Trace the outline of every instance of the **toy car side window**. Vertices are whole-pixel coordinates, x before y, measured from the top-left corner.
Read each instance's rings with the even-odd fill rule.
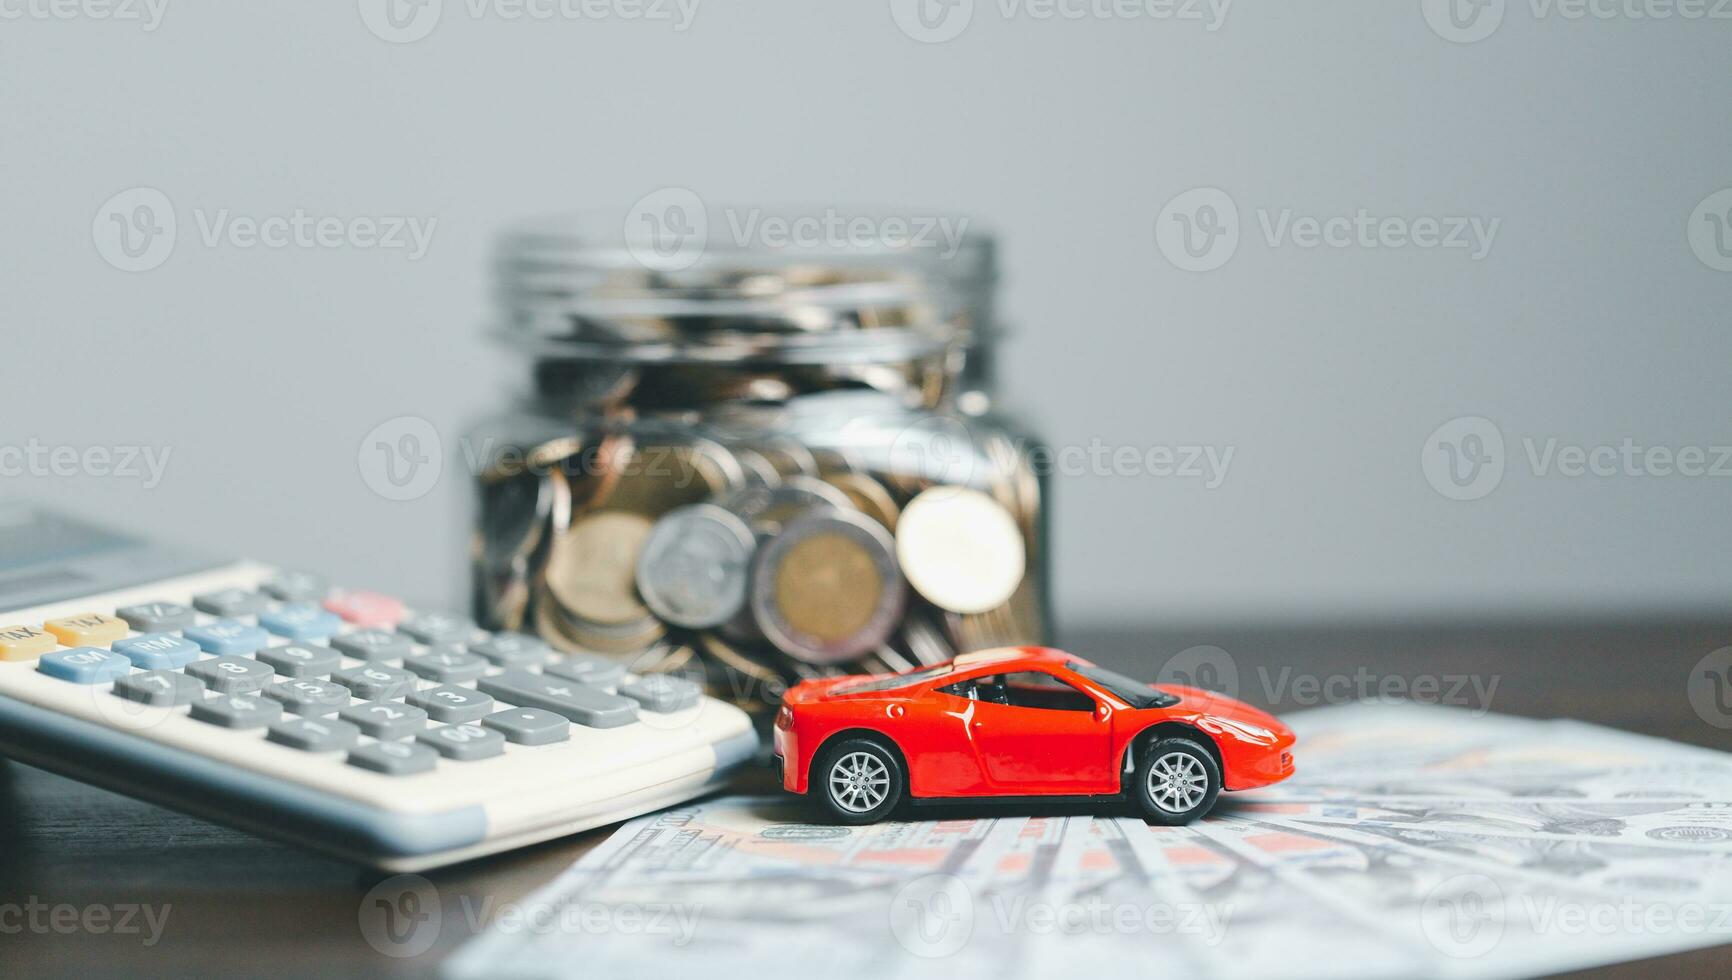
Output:
[[[940,687],[936,690],[942,693],[971,700],[978,700],[978,693],[973,680],[967,680]]]
[[[992,679],[1000,683],[1004,698],[999,703],[1019,707],[1092,712],[1097,705],[1092,697],[1058,678],[1040,671],[1025,671],[1006,674]]]

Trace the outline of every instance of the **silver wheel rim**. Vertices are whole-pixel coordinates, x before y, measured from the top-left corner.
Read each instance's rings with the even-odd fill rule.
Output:
[[[842,756],[831,768],[828,778],[831,799],[839,806],[852,813],[866,813],[880,806],[888,796],[890,788],[890,772],[888,766],[875,755],[864,751],[854,751]]]
[[[1179,814],[1189,812],[1203,801],[1209,789],[1209,777],[1201,762],[1191,755],[1183,752],[1170,752],[1157,759],[1149,771],[1147,779],[1149,796],[1157,807],[1164,812]]]

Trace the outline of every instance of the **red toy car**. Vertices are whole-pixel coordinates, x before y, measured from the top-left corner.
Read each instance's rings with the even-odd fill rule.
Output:
[[[883,819],[905,798],[916,804],[987,798],[1025,802],[1072,798],[1131,798],[1154,823],[1177,825],[1200,817],[1212,807],[1220,791],[1266,786],[1292,775],[1294,734],[1271,715],[1238,701],[1195,688],[1146,685],[1055,649],[1024,647],[979,652],[901,674],[806,681],[789,691],[775,721],[774,746],[786,790],[805,795],[810,787],[839,821],[859,825]]]

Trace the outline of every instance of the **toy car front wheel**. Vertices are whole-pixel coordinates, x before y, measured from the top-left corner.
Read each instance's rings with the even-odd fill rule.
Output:
[[[1136,767],[1132,794],[1149,820],[1161,825],[1181,825],[1205,815],[1214,804],[1221,789],[1222,781],[1219,767],[1207,749],[1194,740],[1180,737],[1158,739],[1144,749]]]
[[[813,787],[833,816],[840,822],[850,824],[868,824],[884,819],[901,800],[904,778],[901,764],[895,753],[870,739],[848,739],[824,750],[812,772]]]

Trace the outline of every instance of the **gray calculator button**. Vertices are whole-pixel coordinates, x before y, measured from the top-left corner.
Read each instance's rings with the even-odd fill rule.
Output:
[[[435,767],[439,753],[414,741],[384,741],[361,746],[351,751],[347,760],[350,765],[388,775],[411,775],[429,771]]]
[[[404,665],[407,669],[424,678],[442,683],[459,683],[480,677],[488,666],[487,662],[454,646],[437,646],[424,654],[405,658]]]
[[[493,698],[487,694],[466,688],[448,685],[444,685],[409,694],[408,702],[424,709],[436,720],[449,723],[460,723],[477,721],[494,709]]]
[[[345,655],[358,659],[370,661],[399,660],[413,652],[413,642],[406,636],[385,630],[373,629],[363,629],[331,638],[331,645]]]
[[[329,591],[329,585],[324,578],[309,573],[294,571],[286,571],[280,573],[262,586],[263,590],[279,600],[290,602],[310,602],[325,598]]]
[[[470,761],[500,755],[504,750],[505,738],[498,732],[477,724],[470,723],[444,726],[421,732],[417,737],[419,741],[433,748],[446,758],[461,761]]]
[[[373,701],[366,703],[353,705],[340,711],[339,718],[355,725],[364,733],[379,739],[390,740],[412,736],[424,728],[428,717],[426,712],[419,708],[399,702],[389,701]]]
[[[442,613],[424,613],[416,615],[400,624],[398,630],[425,644],[460,642],[469,639],[477,629],[473,620],[452,614]]]
[[[155,670],[130,675],[115,682],[113,693],[125,699],[151,705],[170,706],[187,704],[199,699],[204,689],[203,684],[196,679],[174,671],[164,670]]]
[[[637,718],[638,702],[570,679],[549,677],[519,669],[512,669],[492,677],[485,677],[478,681],[478,689],[511,704],[553,711],[580,725],[596,728],[611,728],[629,724]]]
[[[404,697],[414,690],[417,680],[415,675],[401,669],[377,664],[367,664],[333,674],[333,680],[349,688],[355,696],[365,700],[385,700]]]
[[[626,668],[623,664],[599,655],[578,653],[558,657],[542,669],[545,673],[597,686],[613,686],[624,678]]]
[[[260,691],[275,679],[275,672],[270,666],[247,657],[233,656],[223,656],[191,663],[185,669],[186,673],[200,680],[210,689],[223,694],[246,694]]]
[[[279,702],[289,711],[300,715],[315,716],[330,715],[352,703],[348,689],[331,682],[314,678],[299,678],[281,682],[264,690],[265,695]]]
[[[562,716],[543,709],[515,708],[485,716],[483,724],[500,732],[511,742],[526,745],[543,745],[566,741],[570,735],[570,722]]]
[[[274,668],[277,673],[289,677],[324,677],[341,667],[341,656],[329,647],[304,643],[293,643],[257,651],[256,658]]]
[[[193,608],[178,603],[155,601],[127,606],[116,610],[116,615],[127,622],[132,629],[145,633],[174,631],[191,625],[196,621]]]
[[[347,722],[325,718],[291,718],[272,725],[267,736],[272,741],[298,749],[314,752],[327,752],[344,750],[353,745],[361,734],[357,727]]]
[[[645,710],[663,713],[676,711],[696,705],[702,697],[702,690],[697,684],[684,678],[658,674],[641,676],[621,684],[618,689],[619,694],[638,702]]]
[[[220,617],[231,617],[254,614],[266,608],[269,604],[268,598],[260,593],[236,588],[232,588],[193,596],[193,604],[196,609]]]
[[[499,633],[482,642],[470,645],[469,650],[500,666],[511,667],[540,665],[546,661],[551,652],[550,648],[540,640],[519,633]]]
[[[279,720],[282,715],[282,706],[276,701],[245,694],[221,694],[192,704],[190,717],[223,727],[235,729],[252,729],[266,726]]]

